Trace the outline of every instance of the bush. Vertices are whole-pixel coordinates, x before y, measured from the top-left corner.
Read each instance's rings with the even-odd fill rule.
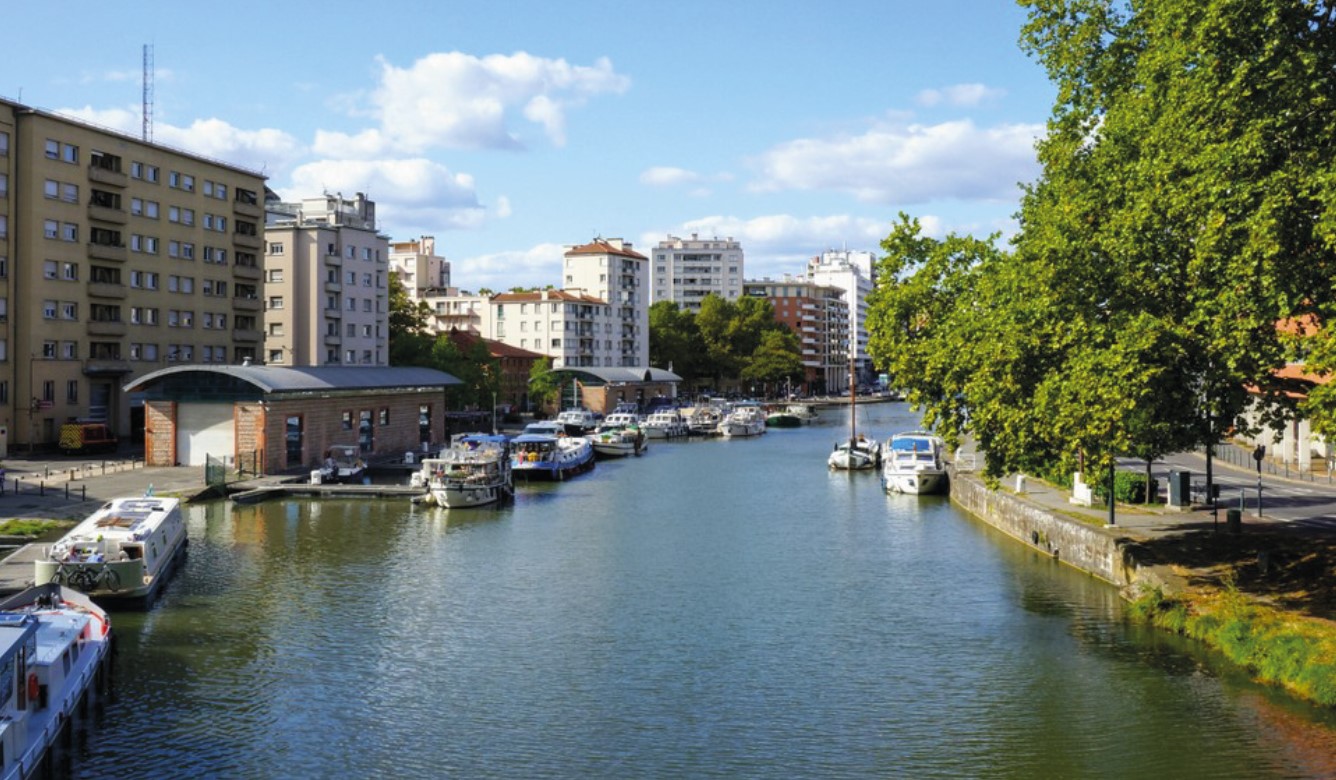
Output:
[[[1116,471],[1114,482],[1114,494],[1117,502],[1126,504],[1145,503],[1147,495],[1147,481],[1144,474],[1124,471]],[[1101,479],[1091,485],[1095,496],[1102,501],[1107,501],[1107,479]],[[1150,480],[1150,495],[1154,496],[1158,494],[1158,480]]]

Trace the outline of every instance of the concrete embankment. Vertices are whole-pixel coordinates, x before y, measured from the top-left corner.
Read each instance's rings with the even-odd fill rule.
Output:
[[[1018,541],[1123,589],[1139,584],[1158,586],[1170,593],[1178,588],[1177,579],[1162,567],[1152,566],[1138,560],[1138,540],[1127,535],[1119,529],[1100,526],[1089,521],[1065,515],[1048,506],[1005,491],[990,489],[977,474],[958,472],[952,474],[950,493],[953,501],[981,521],[1005,533]]]

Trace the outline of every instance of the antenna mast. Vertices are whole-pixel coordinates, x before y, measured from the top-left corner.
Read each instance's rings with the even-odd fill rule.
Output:
[[[142,140],[150,143],[153,139],[153,46],[146,43],[143,47],[142,106]]]

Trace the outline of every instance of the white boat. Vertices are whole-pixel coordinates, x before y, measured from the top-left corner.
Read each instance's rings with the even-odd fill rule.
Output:
[[[928,494],[942,491],[947,487],[948,476],[944,459],[944,445],[941,438],[927,432],[915,431],[893,435],[882,447],[882,480],[885,491],[912,494]]]
[[[765,433],[766,427],[766,414],[760,405],[754,402],[744,401],[734,405],[732,409],[720,423],[718,429],[720,435],[727,437],[746,437],[759,435]]]
[[[35,586],[0,601],[0,698],[0,779],[17,780],[38,776],[47,751],[63,731],[68,738],[69,721],[82,710],[79,703],[96,691],[95,683],[104,679],[103,664],[108,662],[111,637],[109,616],[89,598],[72,589],[52,583]]]
[[[647,447],[647,438],[638,424],[616,424],[611,421],[614,415],[610,415],[589,437],[596,456],[607,457],[625,457],[631,455],[639,455]]]
[[[320,479],[322,483],[360,483],[365,473],[365,463],[362,458],[360,448],[356,445],[334,445],[328,448],[326,458],[320,470]]]
[[[710,436],[719,434],[719,425],[726,415],[725,409],[716,404],[711,403],[695,407],[686,417],[687,426],[689,435],[702,436]]]
[[[796,404],[788,404],[785,408],[784,413],[795,418],[802,424],[809,424],[819,419],[819,415],[813,407],[808,404],[798,403]]]
[[[641,421],[632,404],[619,404],[614,411],[605,416],[599,428],[633,426],[639,426]]]
[[[855,438],[837,443],[828,458],[828,468],[839,470],[863,470],[874,469],[880,462],[880,446],[876,441],[859,434]]]
[[[654,439],[670,439],[688,436],[687,422],[678,408],[660,408],[649,415],[645,420],[642,427],[647,437]]]
[[[187,544],[187,534],[178,498],[141,496],[114,499],[106,503],[50,547],[44,548],[43,554],[35,563],[34,584],[56,583],[67,585],[97,598],[150,599],[169,573]]]
[[[589,410],[581,408],[574,408],[561,411],[556,418],[556,422],[564,428],[565,433],[574,436],[581,436],[594,430],[597,425],[597,420],[594,414]]]
[[[468,434],[456,437],[452,446],[440,453],[439,457],[423,459],[420,469],[411,479],[409,483],[426,491],[422,500],[446,508],[463,508],[488,505],[513,499],[513,477],[508,438],[500,435]]]
[[[594,466],[594,452],[589,438],[565,435],[563,428],[554,422],[536,422],[526,426],[525,431],[512,440],[512,469],[516,477],[531,478],[544,478],[556,480],[590,469]]]

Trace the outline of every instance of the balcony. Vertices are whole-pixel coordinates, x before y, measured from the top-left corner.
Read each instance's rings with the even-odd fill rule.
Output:
[[[235,247],[260,251],[263,247],[263,240],[260,236],[242,233],[233,233],[233,243]]]
[[[119,283],[105,282],[89,282],[87,286],[87,293],[90,298],[102,298],[123,299],[127,297],[127,289],[125,285]]]
[[[90,336],[121,337],[127,334],[127,327],[125,323],[120,321],[102,320],[90,320],[87,324],[87,331]]]
[[[255,266],[242,265],[238,264],[233,266],[233,278],[241,280],[260,281],[263,275],[261,269]]]
[[[262,310],[262,301],[257,297],[244,297],[238,296],[232,298],[232,304],[234,311],[245,312],[258,312]]]
[[[127,186],[128,182],[128,175],[124,173],[106,168],[96,165],[90,165],[88,169],[88,178],[92,182],[123,188]]]
[[[342,290],[342,283],[337,281],[326,281],[324,284],[324,291],[332,293],[340,293]]]
[[[324,255],[324,261],[327,266],[342,266],[343,263],[342,258],[339,254],[331,252]]]
[[[342,340],[340,336],[336,334],[326,334],[323,338],[323,344],[327,346],[338,346],[342,344]]]
[[[128,249],[123,245],[116,245],[106,244],[90,243],[86,245],[89,259],[123,263],[128,259]]]
[[[263,216],[263,209],[257,204],[245,202],[238,200],[233,200],[233,210],[234,214],[251,218],[258,219]]]
[[[261,331],[253,329],[233,329],[232,334],[232,340],[235,342],[259,342],[261,339]]]
[[[125,224],[128,220],[128,216],[124,210],[90,203],[88,207],[88,215],[90,219],[105,222],[116,224]]]
[[[118,358],[93,358],[84,362],[83,373],[90,376],[123,375],[131,372],[131,367],[128,361]]]

